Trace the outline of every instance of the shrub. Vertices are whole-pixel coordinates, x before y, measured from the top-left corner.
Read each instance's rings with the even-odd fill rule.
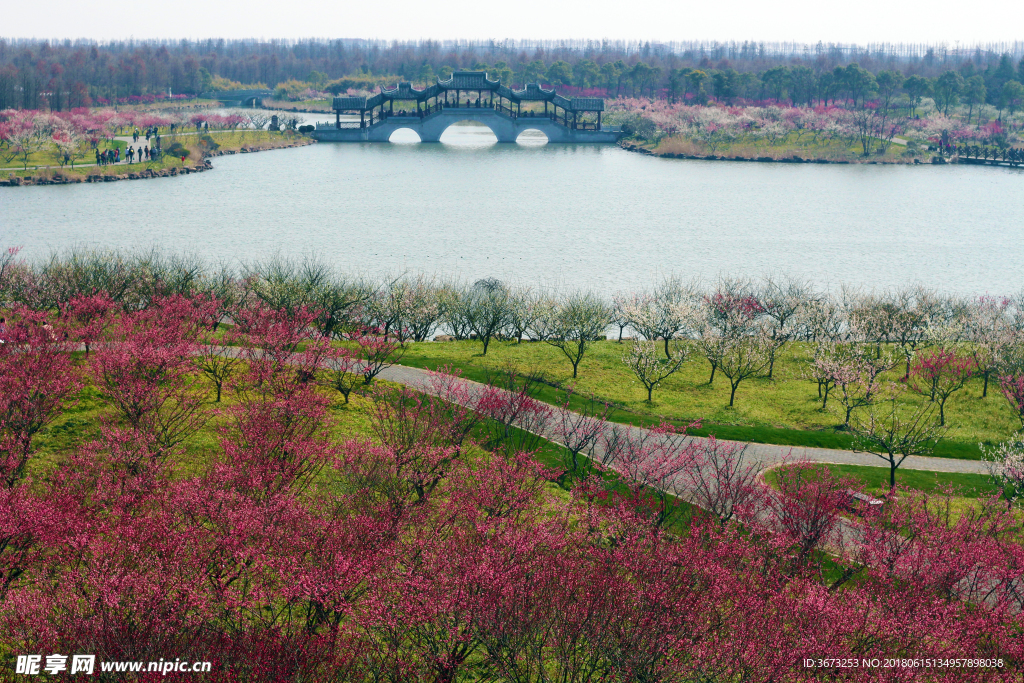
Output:
[[[213,151],[219,149],[220,145],[209,135],[205,135],[201,137],[200,146],[206,151]],[[180,144],[179,142],[174,144]]]
[[[174,142],[168,147],[164,149],[164,153],[172,157],[180,158],[181,157],[189,157],[190,152],[181,142]]]

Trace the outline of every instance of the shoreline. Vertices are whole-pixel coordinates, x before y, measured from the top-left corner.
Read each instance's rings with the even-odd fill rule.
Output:
[[[139,180],[153,178],[165,178],[204,172],[215,169],[210,158],[230,155],[252,153],[299,147],[317,143],[313,138],[301,138],[289,144],[263,147],[257,146],[244,146],[236,150],[216,150],[205,154],[193,165],[156,169],[145,169],[137,171],[113,174],[93,173],[67,175],[61,170],[55,170],[56,175],[48,176],[33,176],[23,177],[11,174],[7,179],[0,179],[0,187],[19,187],[49,185],[59,185],[114,182],[124,180]],[[108,168],[92,166],[91,169]]]
[[[778,163],[827,164],[850,165],[860,164],[869,165],[929,165],[929,163],[916,158],[911,161],[845,160],[838,160],[806,158],[795,155],[780,158],[770,157],[749,157],[718,155],[695,155],[679,153],[658,153],[632,141],[620,140],[617,145],[627,151],[660,158],[714,161]],[[930,163],[938,165],[957,162],[944,159],[940,161],[941,157],[932,157]]]

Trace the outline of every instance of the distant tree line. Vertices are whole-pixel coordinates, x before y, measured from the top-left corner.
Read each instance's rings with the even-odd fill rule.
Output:
[[[789,100],[799,103],[840,98],[857,99],[870,92],[867,76],[875,77],[880,92],[889,86],[877,78],[883,72],[899,73],[903,87],[923,91],[923,79],[947,78],[935,91],[942,107],[953,97],[997,105],[1007,81],[1024,82],[1024,44],[986,46],[952,52],[942,47],[895,45],[865,46],[768,46],[764,43],[631,43],[606,41],[400,42],[353,40],[285,40],[121,41],[108,43],[0,39],[0,108],[64,110],[106,101],[166,92],[196,94],[213,89],[298,81],[334,93],[402,80],[425,84],[458,69],[484,70],[506,83],[542,82],[550,85],[605,89],[609,95],[681,97],[709,95],[725,101],[736,98]]]

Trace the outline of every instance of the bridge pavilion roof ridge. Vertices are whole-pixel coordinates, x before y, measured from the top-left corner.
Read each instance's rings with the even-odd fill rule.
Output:
[[[555,94],[555,89],[547,90],[543,89],[538,83],[528,83],[522,91],[512,91],[514,97],[521,101],[541,101],[550,100]]]
[[[446,81],[442,81],[438,77],[437,84],[447,90],[472,90],[476,91],[489,90],[497,90],[500,85],[500,80],[491,80],[487,78],[486,71],[454,71]]]
[[[549,102],[565,110],[575,112],[595,112],[604,111],[604,100],[600,98],[562,97],[554,89],[546,90],[536,83],[527,83],[523,90],[512,90],[497,80],[488,79],[486,71],[456,71],[444,82],[438,77],[435,83],[423,89],[417,89],[409,82],[400,82],[393,88],[381,87],[380,92],[372,97],[334,97],[332,108],[337,111],[368,111],[387,102],[398,100],[422,102],[450,91],[489,91],[516,104],[523,102]]]

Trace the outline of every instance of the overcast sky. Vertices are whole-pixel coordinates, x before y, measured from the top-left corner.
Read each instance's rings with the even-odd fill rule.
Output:
[[[548,39],[566,38],[670,40],[747,40],[817,42],[947,42],[950,48],[977,42],[1024,40],[1024,1],[1006,0],[973,5],[957,0],[857,0],[794,0],[784,3],[744,0],[689,2],[682,0],[513,0],[509,2],[472,0],[336,0],[318,3],[208,0],[181,0],[116,3],[105,0],[0,0],[4,19],[0,35],[7,37],[119,39],[134,38],[293,38],[310,37],[408,39],[487,38]]]

